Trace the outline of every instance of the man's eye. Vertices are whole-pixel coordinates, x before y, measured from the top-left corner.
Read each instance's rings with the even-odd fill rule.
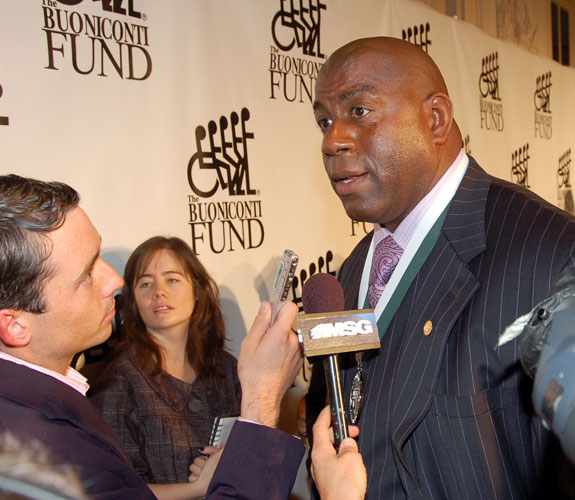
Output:
[[[321,129],[324,129],[328,127],[332,124],[332,120],[329,118],[322,118],[317,121],[318,124]]]
[[[369,110],[363,107],[356,107],[352,108],[351,112],[353,116],[359,118],[364,116],[368,114],[369,112]]]

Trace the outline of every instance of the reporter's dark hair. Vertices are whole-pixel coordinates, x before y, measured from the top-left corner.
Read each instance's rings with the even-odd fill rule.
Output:
[[[136,357],[143,370],[153,376],[158,375],[163,367],[160,347],[148,333],[138,311],[134,293],[134,286],[142,275],[153,256],[160,250],[168,250],[180,262],[193,287],[195,303],[190,322],[186,348],[188,359],[199,378],[215,373],[219,358],[225,346],[225,325],[219,305],[219,291],[216,284],[187,243],[176,237],[155,236],[140,244],[131,255],[125,267],[124,278],[125,283],[122,292],[123,305],[121,313],[127,342],[134,346]]]
[[[43,296],[43,289],[46,282],[55,270],[47,263],[52,250],[48,234],[62,226],[69,211],[78,206],[80,198],[78,193],[68,185],[58,182],[46,182],[11,174],[0,177],[0,309],[12,309],[41,314],[46,308]]]

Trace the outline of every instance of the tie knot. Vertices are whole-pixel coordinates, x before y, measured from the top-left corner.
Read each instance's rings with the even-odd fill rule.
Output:
[[[392,236],[387,236],[379,242],[374,251],[372,262],[368,295],[370,308],[375,308],[380,297],[401,257],[403,250],[395,241]]]

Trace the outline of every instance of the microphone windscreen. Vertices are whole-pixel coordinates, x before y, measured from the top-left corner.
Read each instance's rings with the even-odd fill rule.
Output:
[[[344,293],[341,285],[337,279],[332,275],[327,273],[319,273],[313,275],[305,281],[302,292],[302,303],[306,314],[335,312],[344,310]]]

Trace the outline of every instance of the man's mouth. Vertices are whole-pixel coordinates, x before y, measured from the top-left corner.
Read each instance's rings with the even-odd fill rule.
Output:
[[[105,317],[104,321],[107,322],[111,321],[114,317],[116,312],[115,307],[112,307]]]
[[[351,175],[346,177],[342,177],[335,180],[335,186],[336,193],[340,196],[345,196],[355,194],[361,187],[365,178],[366,174],[361,174],[359,175]]]

